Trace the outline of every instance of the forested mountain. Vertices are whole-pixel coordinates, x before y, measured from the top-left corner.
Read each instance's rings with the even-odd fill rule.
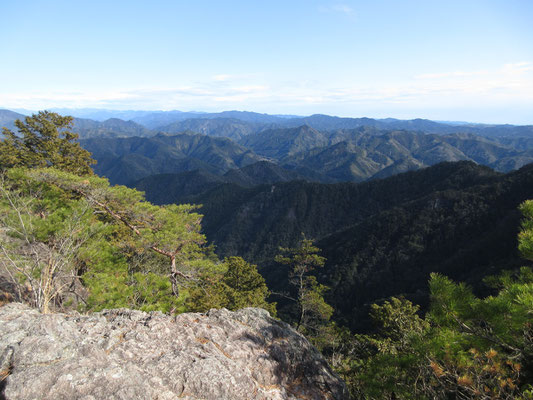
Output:
[[[268,130],[244,137],[238,142],[244,146],[250,148],[261,155],[279,160],[297,153],[310,150],[317,147],[322,147],[328,145],[328,140],[326,136],[318,131],[306,125],[293,128]]]
[[[291,247],[299,239],[302,232],[313,239],[320,239],[330,234],[346,228],[382,211],[427,195],[433,192],[454,189],[460,189],[500,179],[501,175],[486,167],[478,166],[470,162],[445,163],[421,170],[399,175],[385,179],[361,183],[350,183],[324,184],[301,181],[297,181],[244,188],[233,184],[220,186],[197,197],[195,202],[203,205],[202,212],[205,216],[204,228],[209,237],[218,247],[220,254],[229,254],[232,248],[252,260],[260,262],[267,261],[282,242]]]
[[[220,136],[238,140],[247,135],[266,129],[265,125],[263,124],[252,123],[233,118],[197,118],[193,119],[188,119],[181,121],[174,122],[168,125],[161,126],[157,128],[160,131],[172,134],[188,131],[195,132],[210,136]]]
[[[95,167],[95,172],[110,179],[113,184],[125,184],[134,182],[147,176],[164,173],[174,173],[202,169],[215,174],[222,175],[229,170],[248,165],[263,159],[262,157],[226,138],[217,138],[196,134],[184,134],[172,136],[160,135],[149,138],[99,138],[82,140],[81,145],[92,153],[98,163]]]
[[[506,172],[520,167],[533,161],[533,149],[516,150],[522,143],[516,141],[508,144],[502,144],[480,136],[465,134],[437,135],[406,131],[379,131],[368,134],[368,129],[363,130],[337,131],[329,135],[328,146],[312,148],[282,159],[281,163],[284,167],[297,170],[303,167],[328,177],[330,181],[360,181],[376,178],[381,178],[446,161],[456,161],[469,160]],[[291,141],[287,139],[281,148]]]
[[[355,328],[368,327],[368,321],[363,318],[368,312],[367,306],[380,299],[402,294],[423,304],[427,296],[426,285],[430,272],[438,271],[459,280],[465,280],[479,288],[481,277],[522,264],[515,249],[520,217],[517,208],[521,202],[533,196],[533,164],[505,176],[471,162],[447,163],[381,180],[362,183],[319,184],[300,181],[244,188],[233,184],[218,185],[209,191],[196,197],[196,202],[203,205],[201,212],[205,215],[203,225],[206,235],[217,247],[218,255],[236,254],[258,263],[272,290],[283,290],[287,281],[287,269],[272,262],[280,247],[292,246],[301,239],[301,233],[316,240],[328,260],[323,271],[319,272],[319,279],[332,288],[326,297],[338,312],[338,317]]]
[[[250,187],[258,185],[290,181],[303,178],[293,171],[286,170],[268,161],[260,161],[238,169],[232,169],[222,176],[214,174],[202,169],[171,174],[163,174],[151,175],[136,182],[131,185],[137,189],[146,192],[147,200],[158,204],[185,203],[194,201],[195,196],[225,184],[233,184],[243,187]]]
[[[249,187],[264,184],[270,184],[280,182],[287,182],[304,178],[295,172],[285,169],[274,163],[267,161],[261,161],[256,163],[248,165],[242,168],[228,171],[224,176],[232,183],[234,183],[244,187]]]
[[[332,289],[327,297],[338,310],[338,315],[353,328],[364,326],[369,304],[391,296],[402,294],[418,304],[427,305],[426,283],[431,272],[439,272],[457,281],[466,282],[484,295],[489,294],[482,282],[483,277],[497,274],[504,270],[516,269],[525,263],[518,253],[516,239],[522,217],[516,208],[524,201],[533,197],[533,164],[488,182],[481,180],[468,187],[440,190],[380,212],[346,229],[323,238],[317,245],[324,249],[323,255],[329,259],[321,277]]]

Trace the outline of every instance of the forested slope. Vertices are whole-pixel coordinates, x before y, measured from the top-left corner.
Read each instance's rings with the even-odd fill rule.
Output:
[[[426,284],[430,272],[439,271],[456,279],[465,280],[479,288],[483,276],[519,266],[521,261],[516,250],[516,237],[519,227],[518,204],[533,196],[533,164],[518,171],[503,175],[470,162],[440,164],[423,170],[398,175],[387,179],[358,184],[319,184],[300,181],[245,189],[234,185],[221,185],[196,199],[204,205],[204,231],[210,241],[214,242],[220,255],[237,254],[258,263],[270,287],[277,292],[286,289],[287,269],[272,261],[281,246],[294,246],[301,238],[302,233],[315,240],[328,260],[323,270],[318,273],[319,280],[332,288],[326,297],[338,312],[336,316],[354,328],[368,328],[366,317],[370,303],[401,293],[421,303],[427,300]]]

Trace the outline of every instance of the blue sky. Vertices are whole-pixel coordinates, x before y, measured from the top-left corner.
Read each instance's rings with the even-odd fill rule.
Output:
[[[281,114],[325,114],[358,117],[422,118],[479,122],[533,124],[533,0],[506,0],[418,1],[402,0],[332,1],[327,0],[283,1],[205,1],[201,0],[149,1],[75,1],[0,0],[2,61],[0,65],[0,107],[38,109],[55,107],[202,111],[243,110]]]

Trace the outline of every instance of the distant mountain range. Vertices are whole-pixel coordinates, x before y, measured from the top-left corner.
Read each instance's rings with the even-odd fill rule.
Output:
[[[393,119],[343,118],[321,115],[302,117],[269,115],[250,112],[230,111],[220,113],[124,111],[94,110],[75,110],[79,115],[105,117],[117,115],[134,119],[126,121],[115,117],[100,121],[75,117],[74,128],[80,135],[82,145],[92,152],[98,163],[94,170],[116,183],[133,185],[137,181],[152,175],[201,171],[203,178],[215,182],[230,170],[237,169],[262,161],[271,162],[258,164],[253,170],[256,177],[244,172],[234,172],[233,176],[246,175],[246,180],[232,183],[241,185],[245,182],[271,183],[272,164],[276,164],[280,178],[290,176],[311,181],[327,183],[348,181],[359,182],[371,179],[379,179],[443,162],[469,160],[505,172],[516,169],[533,161],[533,126],[461,124],[455,125],[420,119],[405,121]],[[0,110],[0,123],[13,129],[13,121],[24,116],[8,110]],[[167,178],[180,181],[181,177]],[[177,197],[189,195],[185,192]]]
[[[429,166],[445,161],[472,161],[505,172],[518,168],[533,161],[533,141],[513,141],[506,144],[487,138],[470,134],[437,135],[406,131],[379,131],[363,128],[330,132],[321,132],[308,126],[302,126],[297,128],[268,129],[260,132],[243,136],[237,142],[225,137],[216,137],[197,134],[190,132],[173,135],[158,134],[152,137],[133,137],[129,138],[97,137],[81,140],[81,145],[91,152],[98,163],[94,169],[98,174],[108,177],[112,183],[129,184],[152,175],[202,170],[212,175],[222,176],[232,169],[240,168],[262,161],[271,162],[258,164],[254,169],[255,178],[246,173],[248,181],[256,183],[271,183],[271,179],[261,180],[265,176],[270,176],[272,164],[276,164],[280,176],[291,176],[306,180],[327,183],[350,181],[355,182],[388,177],[396,174]],[[524,146],[525,150],[518,150],[519,146]],[[234,172],[235,176],[243,172]]]
[[[226,111],[217,113],[170,111],[148,111],[92,109],[81,109],[53,108],[49,110],[65,115],[69,115],[82,119],[91,119],[101,122],[110,119],[130,120],[156,132],[161,131],[169,125],[186,120],[198,119],[211,120],[215,119],[224,120],[229,124],[233,123],[237,120],[246,123],[255,124],[257,129],[264,129],[264,124],[271,127],[288,128],[306,125],[321,131],[327,131],[343,129],[354,129],[362,127],[372,127],[379,130],[405,130],[439,134],[468,133],[490,137],[530,137],[533,133],[533,126],[499,125],[482,124],[462,122],[438,122],[425,119],[402,120],[391,118],[382,119],[362,118],[345,118],[318,114],[310,116],[278,115],[273,115],[242,111]],[[0,121],[4,124],[10,122],[3,115],[10,110],[0,110]],[[28,110],[18,110],[18,117],[14,116],[13,120],[32,113]],[[219,121],[215,123],[220,126],[223,122]]]

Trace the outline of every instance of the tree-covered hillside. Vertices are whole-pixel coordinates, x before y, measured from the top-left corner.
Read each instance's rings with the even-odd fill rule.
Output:
[[[425,287],[430,272],[438,271],[459,280],[467,281],[478,288],[482,277],[521,264],[516,248],[516,235],[519,225],[518,204],[533,197],[533,165],[505,175],[469,162],[440,164],[426,169],[366,183],[320,184],[301,181],[244,188],[233,185],[221,185],[196,198],[205,216],[203,225],[207,238],[215,244],[219,255],[237,254],[257,263],[274,291],[285,290],[288,270],[272,262],[280,246],[294,246],[301,238],[301,233],[316,240],[327,260],[325,267],[318,274],[319,280],[332,288],[325,296],[337,311],[336,317],[354,328],[368,328],[368,307],[373,302],[389,296],[403,294],[424,305],[428,297]]]
[[[264,159],[264,158],[226,138],[218,138],[195,134],[183,134],[173,136],[159,135],[149,138],[90,139],[81,141],[81,145],[93,154],[93,156],[98,162],[94,169],[96,173],[106,177],[114,184],[125,184],[132,183],[147,176],[164,173],[174,173],[202,169],[215,174],[221,175],[231,169],[242,167]]]
[[[151,175],[166,173],[177,173],[201,169],[217,175],[222,175],[230,169],[239,168],[261,160],[267,160],[307,180],[327,183],[338,182],[359,182],[391,176],[396,174],[426,167],[445,161],[473,161],[506,173],[533,161],[533,149],[527,138],[503,140],[499,141],[470,134],[437,135],[411,131],[383,131],[365,127],[352,130],[341,130],[330,132],[320,132],[308,126],[293,128],[267,129],[248,134],[241,133],[227,134],[225,125],[218,133],[211,123],[219,123],[217,119],[196,119],[191,121],[208,124],[201,131],[212,136],[195,134],[191,132],[170,136],[161,134],[148,138],[97,138],[82,140],[82,146],[91,151],[98,162],[95,172],[109,178],[112,183],[128,184]],[[230,139],[221,137],[212,137],[217,135],[239,137],[238,144]],[[269,180],[260,180],[260,174],[254,180],[258,183],[269,183]],[[109,124],[110,120],[98,124]]]

